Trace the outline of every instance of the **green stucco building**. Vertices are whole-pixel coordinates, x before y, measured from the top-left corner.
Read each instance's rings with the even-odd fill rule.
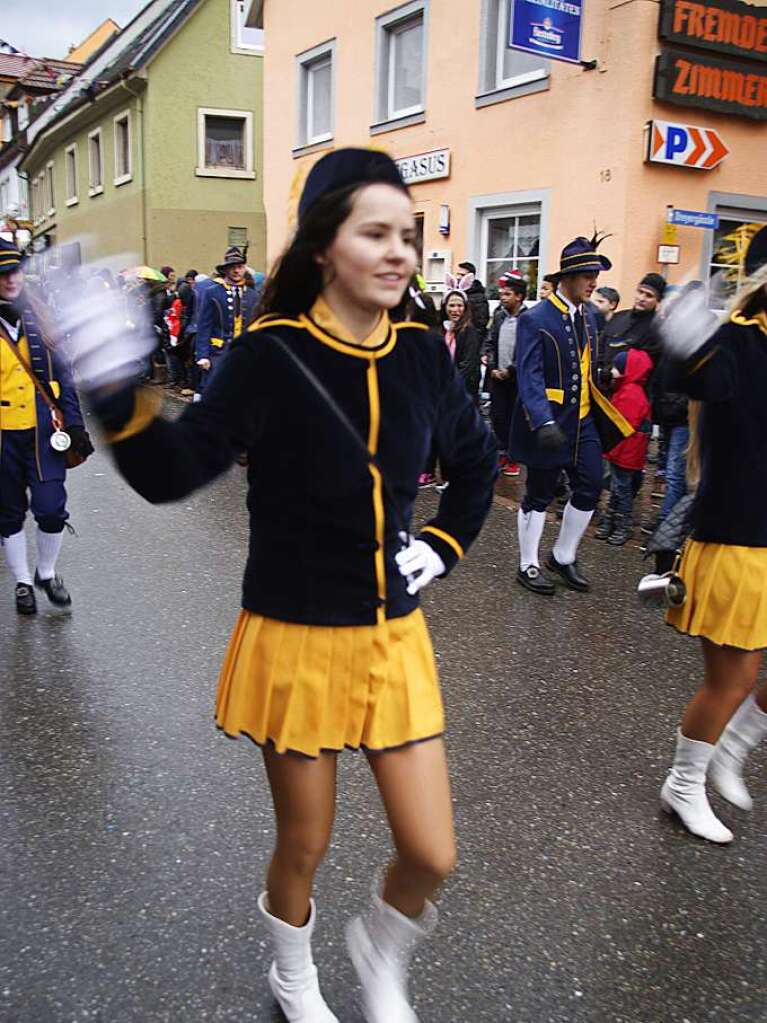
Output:
[[[262,95],[263,31],[246,25],[241,0],[152,0],[121,33],[110,41],[33,121],[27,132],[28,149],[20,168],[28,177],[34,227],[33,249],[43,253],[54,245],[74,260],[96,261],[107,256],[126,254],[126,260],[158,266],[170,263],[180,274],[190,267],[209,273],[228,245],[249,243],[248,263],[263,271],[265,255],[265,218],[262,193]]]

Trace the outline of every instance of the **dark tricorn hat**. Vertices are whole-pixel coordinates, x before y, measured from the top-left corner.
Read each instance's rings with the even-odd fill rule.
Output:
[[[386,154],[375,150],[352,148],[345,148],[328,153],[314,165],[308,175],[299,203],[299,222],[303,219],[312,206],[324,195],[349,186],[379,183],[386,183],[407,191],[407,187],[394,160]]]
[[[765,225],[755,234],[750,243],[745,258],[745,266],[746,274],[750,276],[767,263],[767,225]]]
[[[0,274],[5,273],[9,273],[21,268],[25,260],[24,254],[20,251],[15,242],[11,242],[0,237]]]
[[[223,274],[227,267],[246,264],[246,260],[241,250],[237,246],[232,246],[226,250],[223,263],[216,266],[217,271]]]
[[[561,252],[559,276],[577,273],[606,271],[611,269],[612,265],[607,257],[597,252],[597,247],[601,239],[597,235],[590,240],[580,235],[566,246]]]

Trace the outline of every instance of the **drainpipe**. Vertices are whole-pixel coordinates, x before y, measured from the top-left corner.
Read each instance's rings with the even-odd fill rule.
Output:
[[[142,247],[141,264],[147,264],[148,260],[147,227],[147,199],[146,195],[145,136],[144,101],[143,92],[135,93],[128,87],[127,74],[120,82],[121,87],[137,100],[137,107],[139,123],[140,149],[140,179],[139,183],[141,195],[141,243]]]

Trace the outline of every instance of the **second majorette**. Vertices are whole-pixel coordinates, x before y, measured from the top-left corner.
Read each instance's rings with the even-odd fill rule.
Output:
[[[520,561],[517,581],[532,592],[552,596],[555,582],[540,569],[539,552],[547,508],[553,499],[562,469],[569,477],[572,493],[565,509],[559,535],[546,565],[569,588],[585,592],[591,585],[580,570],[576,558],[579,545],[594,512],[601,490],[603,450],[608,450],[635,431],[598,389],[592,377],[592,348],[597,332],[594,310],[588,303],[601,271],[611,269],[611,262],[597,251],[598,239],[577,238],[562,250],[556,291],[520,318],[517,334],[516,362],[519,396],[512,419],[509,457],[528,466],[526,492],[518,514]]]
[[[320,991],[310,945],[317,914],[312,895],[314,876],[329,843],[335,811],[337,754],[347,746],[365,750],[386,810],[397,852],[381,877],[371,868],[372,897],[367,911],[349,924],[346,943],[363,988],[365,1016],[372,1023],[414,1023],[407,993],[407,966],[416,944],[435,928],[438,913],[430,899],[454,866],[455,852],[451,798],[443,739],[443,711],[433,652],[417,595],[422,586],[451,570],[475,538],[491,505],[497,449],[440,337],[415,324],[389,322],[416,268],[415,229],[409,193],[392,159],[375,151],[349,149],[328,154],[311,170],[301,197],[297,233],[268,281],[263,302],[268,314],[236,340],[201,400],[174,422],[158,416],[152,393],[128,384],[112,394],[90,387],[119,469],[136,490],[154,503],[181,499],[228,468],[236,450],[248,450],[250,543],[241,610],[221,672],[215,721],[229,736],[248,735],[262,747],[277,818],[277,841],[258,906],[275,948],[269,984],[290,1023],[335,1023]],[[451,482],[435,515],[415,540],[407,535],[421,471],[433,441]],[[106,379],[81,326],[72,332],[71,351],[84,382]],[[110,340],[96,349],[114,381],[123,349]],[[287,408],[275,383],[289,373],[303,396]]]

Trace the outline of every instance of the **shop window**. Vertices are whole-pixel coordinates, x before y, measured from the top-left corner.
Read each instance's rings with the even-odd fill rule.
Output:
[[[709,284],[710,303],[713,308],[723,308],[746,280],[745,257],[751,239],[767,222],[766,212],[728,210],[720,213],[719,227],[714,231],[711,256],[709,264]]]
[[[546,87],[549,74],[550,62],[542,56],[514,49],[508,46],[510,35],[511,0],[483,0],[480,73],[480,96],[508,90],[517,90],[520,94]]]
[[[77,204],[79,200],[78,193],[78,151],[76,143],[66,147],[65,154],[65,172],[66,194],[66,205],[69,206]]]
[[[253,145],[253,113],[244,111],[198,108],[198,161],[196,175],[203,176],[254,178]]]
[[[498,299],[497,280],[506,270],[517,269],[528,283],[528,293],[531,298],[537,296],[540,264],[541,230],[541,215],[540,208],[530,206],[517,208],[488,210],[483,213],[481,237],[482,265],[489,299]]]
[[[331,42],[308,51],[297,58],[298,66],[298,86],[299,106],[298,147],[329,141],[333,137],[334,125],[334,59],[335,43]]]
[[[378,18],[376,22],[377,60],[377,93],[376,118],[379,123],[420,114],[425,110],[426,52],[426,26],[427,6],[425,2],[410,3]]]
[[[114,117],[114,164],[115,170],[114,183],[117,186],[132,180],[131,139],[130,112],[125,111]]]
[[[102,135],[100,128],[89,133],[88,138],[89,187],[89,195],[92,197],[103,193],[103,183],[104,179],[103,164]]]

